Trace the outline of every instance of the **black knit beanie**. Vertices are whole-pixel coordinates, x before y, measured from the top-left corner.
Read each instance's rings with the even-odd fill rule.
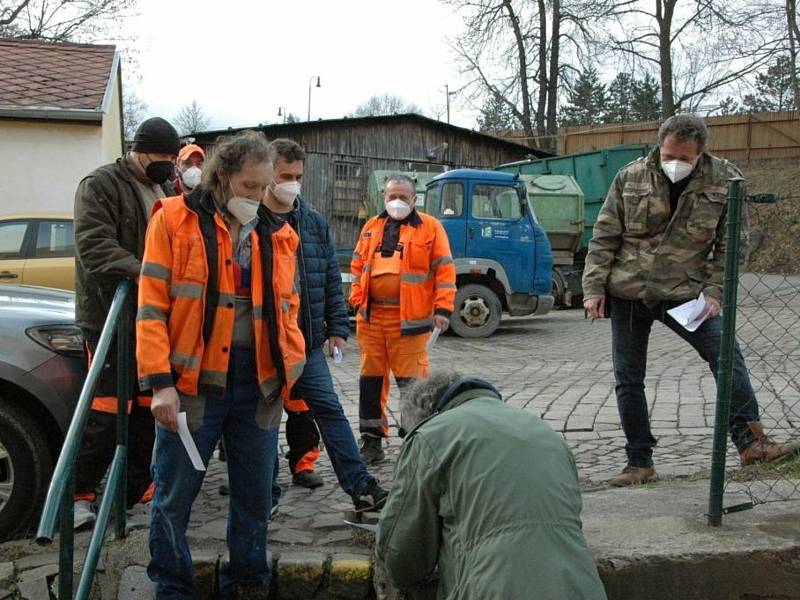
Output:
[[[153,117],[142,122],[138,128],[135,134],[132,150],[136,152],[149,153],[178,154],[180,149],[180,142],[178,134],[174,127],[164,119],[159,117]]]

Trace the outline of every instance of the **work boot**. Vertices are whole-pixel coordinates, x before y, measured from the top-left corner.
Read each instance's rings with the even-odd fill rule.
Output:
[[[362,438],[360,450],[361,457],[366,464],[374,464],[383,461],[385,457],[382,445],[382,438],[365,435]]]
[[[324,482],[321,476],[312,470],[305,470],[292,475],[292,480],[293,484],[310,489],[313,489],[322,486]]]
[[[371,512],[380,510],[385,504],[388,496],[388,492],[379,486],[377,481],[373,480],[358,496],[354,498],[354,504],[356,512],[363,512],[367,511]]]
[[[748,427],[753,435],[754,440],[743,449],[740,453],[740,462],[742,467],[761,462],[769,462],[788,455],[794,453],[800,452],[800,445],[794,442],[778,443],[774,442],[764,433],[763,426],[760,421],[747,422]]]
[[[96,515],[92,509],[91,503],[87,500],[79,500],[74,502],[74,512],[73,516],[74,522],[74,528],[76,530],[94,523],[96,519]]]
[[[614,487],[623,487],[655,481],[657,477],[654,467],[637,467],[629,465],[623,469],[621,474],[609,480],[609,484]]]

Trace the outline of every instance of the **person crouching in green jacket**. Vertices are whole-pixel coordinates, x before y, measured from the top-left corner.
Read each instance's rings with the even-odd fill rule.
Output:
[[[607,598],[583,534],[580,516],[582,503],[575,461],[565,441],[538,417],[504,403],[493,385],[479,379],[464,379],[457,373],[438,372],[411,387],[401,401],[401,428],[408,430],[395,470],[394,482],[377,531],[376,553],[390,580],[402,591],[427,580],[438,564],[438,599],[513,600],[540,599],[591,600]]]

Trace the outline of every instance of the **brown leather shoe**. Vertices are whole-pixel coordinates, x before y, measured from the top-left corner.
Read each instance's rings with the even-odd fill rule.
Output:
[[[761,422],[756,421],[747,423],[755,439],[740,452],[740,462],[742,467],[761,462],[769,462],[788,455],[794,453],[800,452],[800,445],[794,442],[778,443],[772,441],[764,432]]]
[[[654,467],[636,467],[628,465],[623,470],[621,474],[609,480],[609,485],[616,487],[622,487],[654,481],[658,478]]]

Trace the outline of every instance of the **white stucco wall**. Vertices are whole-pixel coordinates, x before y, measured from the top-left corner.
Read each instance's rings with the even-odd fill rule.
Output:
[[[101,124],[84,124],[43,121],[37,122],[0,120],[0,214],[39,211],[72,211],[76,186],[82,177],[108,160],[103,155],[103,137]]]
[[[118,70],[114,84],[107,112],[103,116],[102,148],[101,150],[103,158],[102,164],[106,164],[112,162],[121,155],[123,145],[122,122],[122,116],[120,107],[121,89],[121,76]]]

